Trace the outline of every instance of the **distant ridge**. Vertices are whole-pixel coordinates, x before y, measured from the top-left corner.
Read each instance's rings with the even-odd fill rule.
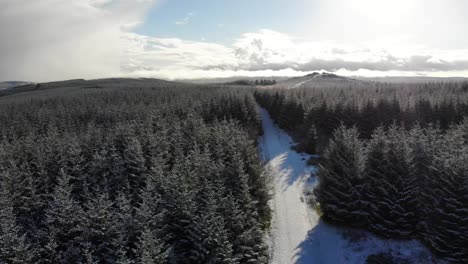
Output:
[[[355,79],[362,80],[380,82],[403,83],[407,83],[430,82],[437,82],[468,81],[468,77],[441,77],[419,76],[399,76],[377,77],[364,77],[356,76]]]
[[[176,85],[180,86],[187,85],[186,83],[167,81],[159,79],[139,78],[107,78],[105,79],[98,79],[92,80],[78,79],[59,81],[40,83],[23,83],[22,85],[11,87],[4,89],[0,89],[0,96],[4,96],[18,93],[39,91],[53,89],[87,89],[118,88],[142,88],[161,87],[161,85],[171,87]]]
[[[8,81],[6,82],[0,82],[0,90],[10,89],[15,87],[25,85],[30,84],[29,82],[17,81]]]
[[[364,84],[369,83],[363,80],[359,80],[342,76],[332,73],[325,72],[321,73],[317,72],[313,72],[304,76],[291,78],[284,81],[278,83],[275,87],[291,88],[295,88],[306,87],[316,85],[332,85],[332,86],[348,84],[358,82]]]

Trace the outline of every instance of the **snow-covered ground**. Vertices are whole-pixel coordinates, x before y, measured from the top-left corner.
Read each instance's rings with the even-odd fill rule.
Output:
[[[292,150],[293,141],[286,133],[275,125],[265,109],[260,108],[264,133],[259,142],[259,146],[268,171],[272,178],[274,195],[271,204],[273,215],[270,239],[272,254],[272,264],[288,264],[292,263],[307,264],[365,263],[368,256],[373,254],[386,253],[391,254],[396,260],[407,261],[406,263],[439,263],[424,246],[415,240],[407,241],[386,240],[377,237],[365,231],[335,227],[324,223],[313,209],[307,205],[304,190],[313,188],[316,182],[313,173],[315,168],[307,165],[308,155],[300,154]]]

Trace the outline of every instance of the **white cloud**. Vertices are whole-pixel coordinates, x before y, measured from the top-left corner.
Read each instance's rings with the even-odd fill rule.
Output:
[[[448,75],[459,74],[468,71],[468,50],[433,50],[418,46],[396,46],[383,48],[369,44],[354,45],[341,45],[331,42],[315,42],[294,38],[288,35],[270,30],[261,30],[257,32],[243,34],[229,46],[205,42],[187,41],[179,39],[157,38],[146,37],[135,34],[127,34],[128,47],[123,64],[124,75],[146,76],[170,78],[192,78],[223,77],[244,75],[248,76],[265,74],[272,75],[279,75],[283,74],[298,75],[321,70],[332,71],[347,75],[357,75],[361,74],[370,76],[393,75],[416,75],[420,74],[431,75]]]
[[[144,13],[153,1],[131,0],[16,0],[2,0],[0,11],[0,33],[1,37],[0,46],[0,80],[24,80],[41,81],[74,78],[92,78],[115,75],[120,72],[122,47],[121,37],[124,31],[144,18]]]
[[[144,21],[145,13],[154,2],[153,0],[39,0],[1,0],[3,5],[0,11],[0,80],[14,80],[43,81],[76,78],[95,78],[117,76],[176,78],[195,78],[270,75],[299,75],[314,71],[327,70],[346,75],[416,75],[420,74],[441,76],[468,75],[468,49],[432,48],[414,44],[409,45],[403,41],[394,41],[382,39],[378,42],[355,42],[351,45],[335,41],[313,41],[266,29],[243,34],[227,45],[212,43],[203,38],[203,41],[191,41],[175,38],[162,38],[143,36],[129,31]],[[187,13],[188,22],[193,13]]]

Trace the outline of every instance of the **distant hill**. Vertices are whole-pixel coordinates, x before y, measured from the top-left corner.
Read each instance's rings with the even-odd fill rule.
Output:
[[[368,81],[360,80],[337,75],[332,73],[323,72],[323,73],[315,72],[304,76],[291,78],[280,82],[274,87],[291,88],[295,88],[315,86],[319,85],[322,86],[327,85],[334,86],[347,85],[353,83],[357,83],[368,84]]]
[[[437,82],[464,81],[468,81],[468,78],[464,77],[435,77],[417,76],[409,77],[401,76],[379,77],[361,77],[355,76],[357,77],[353,77],[353,78],[361,80],[370,81],[380,82],[399,83],[411,83],[432,82]]]
[[[199,84],[230,84],[238,82],[243,82],[247,81],[250,82],[254,82],[257,80],[273,80],[277,81],[277,82],[286,80],[290,78],[291,77],[276,77],[268,76],[270,77],[265,76],[249,77],[241,76],[237,76],[239,77],[218,78],[193,79],[181,79],[177,81],[192,83]]]
[[[10,89],[15,87],[24,85],[29,84],[29,82],[15,81],[8,81],[6,82],[0,82],[0,90]]]
[[[167,81],[158,79],[140,78],[109,78],[105,79],[100,79],[90,80],[78,79],[61,81],[42,83],[24,83],[18,86],[14,86],[14,89],[10,88],[0,89],[0,96],[4,96],[14,94],[28,92],[55,89],[96,89],[113,88],[128,87],[143,88],[160,87],[166,85],[170,87],[174,86],[189,85],[184,83]]]
[[[427,77],[423,76],[409,77],[367,77],[357,76],[347,77],[325,72],[321,73],[317,72],[313,72],[313,73],[303,76],[291,78],[279,81],[276,85],[269,87],[286,88],[293,88],[310,87],[319,86],[323,87],[330,86],[345,86],[351,84],[355,84],[368,85],[377,82],[400,83],[414,83],[437,82],[457,82],[464,81],[468,82],[468,78],[460,77]]]

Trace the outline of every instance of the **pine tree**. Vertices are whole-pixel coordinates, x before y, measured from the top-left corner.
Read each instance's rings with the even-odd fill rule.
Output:
[[[153,159],[151,170],[146,177],[145,187],[143,190],[140,207],[137,210],[138,226],[142,231],[138,241],[138,247],[137,251],[142,263],[166,263],[170,251],[165,242],[166,239],[163,232],[166,210],[163,206],[160,193],[165,187],[163,182],[164,178],[163,164],[164,160],[160,157]]]
[[[72,190],[73,188],[70,182],[70,176],[61,169],[57,185],[52,195],[52,199],[46,212],[46,223],[48,231],[49,241],[47,248],[50,253],[49,257],[52,262],[69,263],[73,263],[81,258],[80,240],[79,239],[82,233],[81,224],[83,220],[83,214],[81,206],[72,198]]]
[[[384,208],[379,204],[387,198],[383,193],[387,191],[390,188],[386,179],[386,175],[388,168],[391,164],[388,164],[388,160],[386,159],[387,145],[386,135],[382,127],[379,127],[373,132],[371,141],[368,146],[365,173],[368,184],[364,194],[369,203],[369,214],[368,218],[371,226],[374,231],[381,231],[381,224],[379,219],[381,212]]]
[[[251,194],[249,190],[248,177],[244,170],[245,165],[238,152],[234,152],[231,167],[227,167],[230,176],[226,176],[226,177],[235,181],[229,184],[228,184],[226,188],[231,189],[241,212],[237,217],[238,221],[242,226],[239,231],[237,240],[232,242],[233,244],[233,252],[234,260],[243,263],[249,263],[253,262],[262,263],[266,263],[267,257],[266,247],[263,242],[263,236],[260,223],[257,221],[258,215]]]
[[[429,216],[431,220],[427,225],[427,230],[424,236],[424,241],[437,253],[449,261],[455,263],[466,263],[468,260],[468,251],[466,246],[468,242],[468,221],[468,211],[466,207],[468,200],[468,185],[466,176],[460,173],[457,168],[444,168],[444,171],[439,172],[441,176],[439,185],[437,191],[438,196],[433,210]]]
[[[189,177],[189,161],[186,157],[183,162],[178,163],[167,176],[168,180],[166,185],[167,191],[164,195],[164,206],[167,211],[164,217],[164,222],[168,224],[162,228],[161,232],[165,238],[167,235],[167,243],[172,246],[172,253],[169,257],[169,262],[182,263],[191,263],[198,257],[202,256],[206,253],[199,247],[201,238],[194,229],[196,220],[195,215],[196,205],[194,202],[194,190],[191,189],[192,183]]]
[[[141,263],[144,264],[160,264],[167,263],[168,252],[163,246],[162,241],[157,238],[151,230],[147,227],[145,227],[142,233],[140,241]]]
[[[221,199],[214,189],[215,187],[204,178],[201,182],[202,186],[199,187],[199,193],[197,194],[198,206],[199,210],[197,220],[197,227],[202,237],[202,243],[208,254],[204,258],[203,263],[232,263],[232,246],[228,239],[227,231],[225,229],[225,224],[224,217],[219,214],[218,205]]]
[[[325,153],[323,161],[320,165],[318,173],[319,180],[319,184],[315,190],[315,194],[319,202],[324,215],[325,219],[334,223],[355,226],[364,226],[367,222],[368,209],[368,204],[363,194],[367,184],[363,176],[363,164],[364,160],[363,149],[363,144],[358,138],[358,133],[356,128],[348,129],[342,126],[334,132],[334,138],[330,143],[329,147]]]
[[[428,210],[425,223],[426,228],[422,239],[437,253],[449,261],[456,263],[464,263],[468,261],[468,254],[466,246],[468,242],[467,232],[468,230],[468,211],[465,206],[468,202],[468,183],[466,175],[468,160],[466,145],[458,144],[463,141],[463,132],[456,128],[448,130],[441,142],[444,146],[437,149],[438,153],[434,157],[433,168],[432,166],[433,175],[437,175],[430,183],[432,193],[430,202],[433,210]]]
[[[417,211],[418,208],[416,192],[415,179],[410,172],[409,154],[405,140],[406,134],[396,128],[391,128],[386,136],[382,137],[382,129],[379,129],[373,136],[374,143],[369,154],[369,175],[372,185],[368,191],[370,199],[370,228],[374,231],[384,236],[395,237],[408,237],[414,234],[418,222]]]
[[[129,261],[128,258],[134,258],[134,253],[136,249],[139,235],[141,229],[139,225],[135,216],[135,208],[131,205],[130,201],[127,197],[127,195],[121,192],[118,196],[116,202],[116,207],[113,214],[115,223],[117,224],[116,229],[119,231],[117,237],[113,239],[113,248],[116,248],[118,251],[119,261],[122,262]]]
[[[33,263],[35,256],[35,252],[27,242],[25,235],[20,233],[20,229],[16,223],[16,217],[13,211],[13,204],[11,200],[11,194],[6,182],[9,178],[9,174],[0,174],[2,181],[0,184],[0,262],[19,264],[26,263]]]
[[[117,224],[113,215],[113,207],[114,203],[110,200],[108,193],[105,191],[101,191],[101,194],[99,194],[88,202],[85,207],[86,209],[84,213],[85,217],[82,224],[83,232],[81,240],[90,247],[92,258],[104,263],[115,263],[117,259],[117,253],[118,249],[114,247],[113,241],[117,236],[119,232],[116,228]]]
[[[127,144],[124,152],[123,153],[124,169],[124,173],[128,180],[129,185],[130,189],[128,191],[134,194],[131,201],[137,201],[138,197],[138,192],[143,188],[144,182],[143,174],[145,170],[145,162],[140,141],[136,138],[131,138]]]
[[[45,209],[47,208],[46,199],[47,193],[45,190],[37,191],[42,188],[38,177],[40,177],[34,170],[35,165],[32,167],[27,164],[23,164],[18,167],[14,166],[11,171],[15,176],[12,180],[15,187],[14,189],[10,189],[17,218],[17,223],[24,232],[33,245],[37,242],[45,243],[45,237],[43,233],[45,228],[44,222],[45,220]]]
[[[233,248],[233,263],[268,263],[267,247],[264,245],[263,236],[260,226],[256,220],[252,216],[253,212],[251,210],[245,211],[240,210],[240,206],[236,203],[235,199],[230,199],[231,204],[228,208],[231,210],[231,214],[226,215],[226,219],[230,219],[228,225],[233,235],[230,240]]]
[[[312,124],[308,130],[307,138],[306,141],[307,139],[306,147],[307,145],[306,151],[309,153],[317,153],[317,132],[316,128],[314,124]]]
[[[436,197],[435,196],[434,191],[437,186],[436,180],[439,176],[434,173],[432,153],[431,154],[429,139],[424,130],[417,126],[410,131],[410,142],[411,146],[410,161],[410,174],[415,182],[415,192],[417,207],[415,213],[419,223],[416,226],[416,230],[423,238],[426,231],[427,231],[427,224],[431,221],[430,217]],[[436,145],[434,141],[432,144]]]

